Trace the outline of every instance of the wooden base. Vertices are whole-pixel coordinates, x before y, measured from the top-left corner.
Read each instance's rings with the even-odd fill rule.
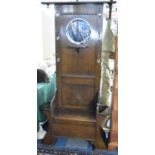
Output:
[[[45,113],[48,119],[49,127],[48,131],[43,141],[46,144],[50,144],[54,142],[56,138],[63,136],[73,138],[77,138],[87,140],[94,144],[95,148],[102,149],[106,149],[106,147],[102,137],[101,138],[101,134],[99,126],[97,123],[96,119],[96,115],[91,113],[84,113],[84,111],[79,111],[81,112],[74,110],[70,111],[62,110],[61,111],[57,111],[53,116],[50,116],[50,112],[47,112]]]
[[[116,142],[110,142],[108,146],[108,150],[113,150],[117,148],[118,147],[118,143]]]
[[[96,133],[96,138],[95,145],[94,143],[95,148],[100,149],[106,149],[106,146],[103,140],[103,137],[101,135],[102,132],[100,126],[98,126]]]

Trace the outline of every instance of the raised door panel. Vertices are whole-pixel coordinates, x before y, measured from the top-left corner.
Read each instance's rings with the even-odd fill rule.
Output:
[[[73,84],[75,85],[69,85],[63,86],[62,91],[66,93],[62,93],[63,101],[64,106],[79,107],[87,108],[90,107],[94,97],[94,88],[90,86],[82,85],[78,86],[80,85]]]

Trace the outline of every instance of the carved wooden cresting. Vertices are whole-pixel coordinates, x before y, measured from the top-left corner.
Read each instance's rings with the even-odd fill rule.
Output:
[[[57,137],[61,136],[74,137],[88,140],[92,142],[96,147],[102,149],[106,147],[101,136],[99,128],[101,121],[97,114],[97,107],[100,77],[100,58],[102,42],[102,26],[103,18],[102,16],[103,4],[97,3],[88,3],[84,4],[55,4],[55,16],[56,38],[56,66],[57,86],[57,90],[55,98],[53,102],[51,102],[50,108],[45,109],[44,112],[48,119],[49,124],[49,128],[47,134],[44,139],[44,143],[51,144]]]

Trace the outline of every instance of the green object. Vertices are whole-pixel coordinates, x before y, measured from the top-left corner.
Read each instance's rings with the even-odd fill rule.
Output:
[[[38,124],[39,122],[43,122],[47,119],[46,118],[42,111],[40,111],[39,107],[44,104],[45,106],[45,104],[49,104],[55,93],[56,89],[56,75],[55,73],[51,75],[50,80],[48,83],[38,83],[37,86],[37,126],[38,128]]]

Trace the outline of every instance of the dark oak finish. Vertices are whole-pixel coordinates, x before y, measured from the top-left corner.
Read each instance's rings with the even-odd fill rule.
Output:
[[[100,62],[99,62],[101,51],[102,35],[102,24],[103,20],[102,15],[102,4],[80,4],[76,5],[70,4],[65,5],[55,5],[56,14],[55,18],[56,26],[56,61],[57,87],[57,91],[56,96],[54,100],[51,104],[49,109],[47,108],[44,112],[47,117],[49,123],[49,127],[48,132],[44,139],[44,143],[51,144],[56,138],[60,136],[75,137],[88,140],[92,142],[97,148],[104,149],[105,145],[101,136],[100,131],[100,127],[101,119],[96,112],[98,92],[99,91],[100,73]],[[91,26],[91,33],[90,38],[85,44],[76,45],[68,40],[66,36],[66,28],[69,22],[76,18],[81,18],[87,21]]]

